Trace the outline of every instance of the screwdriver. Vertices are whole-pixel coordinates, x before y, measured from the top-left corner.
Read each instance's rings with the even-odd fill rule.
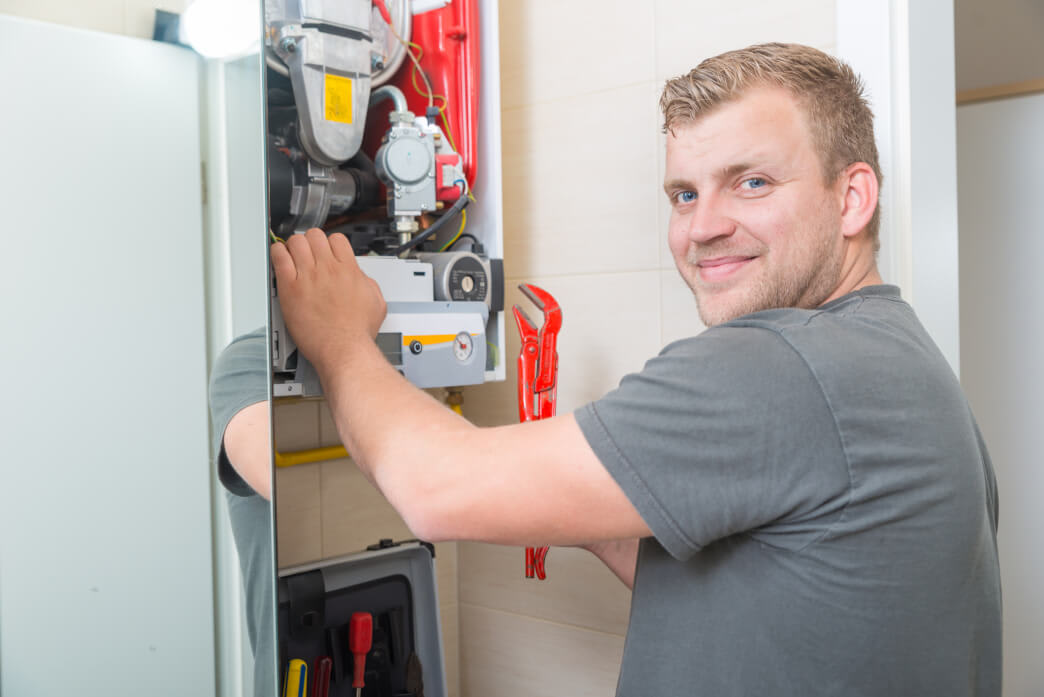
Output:
[[[372,644],[372,614],[364,612],[354,612],[350,618],[349,631],[349,649],[354,658],[352,687],[356,690],[355,697],[361,697],[364,679],[366,655],[370,651]]]
[[[327,656],[322,656],[317,659],[313,681],[313,688],[312,697],[329,697],[329,693],[332,667],[332,659]]]
[[[289,663],[283,686],[283,697],[306,697],[307,675],[307,666],[306,662],[300,659],[292,659]]]

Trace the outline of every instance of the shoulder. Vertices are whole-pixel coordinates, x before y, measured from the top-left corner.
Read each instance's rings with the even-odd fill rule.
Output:
[[[775,375],[780,366],[801,367],[800,352],[789,339],[788,334],[791,329],[802,325],[807,319],[801,310],[775,310],[752,315],[707,329],[695,336],[673,342],[664,348],[659,355],[647,363],[644,372],[667,368],[678,369],[680,363],[687,363],[704,378],[734,374],[738,376],[752,376],[768,372]],[[695,375],[686,369],[685,375]]]
[[[224,348],[215,361],[210,376],[209,392],[211,411],[216,423],[222,431],[234,414],[247,405],[267,400],[269,368],[267,349],[267,332],[264,327],[236,338]]]
[[[217,359],[218,363],[229,363],[244,360],[251,360],[260,357],[264,359],[267,355],[267,329],[262,327],[247,333],[236,337],[222,350]]]

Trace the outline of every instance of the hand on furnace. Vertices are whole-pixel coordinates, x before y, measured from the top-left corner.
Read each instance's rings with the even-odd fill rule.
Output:
[[[288,330],[302,353],[320,370],[334,361],[356,342],[372,341],[385,317],[386,306],[377,283],[363,273],[356,262],[350,243],[343,234],[335,233],[328,237],[321,229],[313,228],[303,235],[295,234],[285,243],[272,244],[271,259],[275,273],[280,304]]]

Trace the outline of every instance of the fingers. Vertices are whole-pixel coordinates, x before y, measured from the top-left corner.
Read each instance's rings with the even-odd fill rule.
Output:
[[[313,253],[312,247],[305,235],[301,235],[294,233],[285,241],[285,247],[291,257],[298,274],[308,269],[314,268],[316,264],[316,259]]]
[[[297,274],[294,260],[287,249],[285,244],[280,241],[271,245],[270,252],[271,261],[277,280],[280,284],[284,284],[295,279]]]
[[[328,260],[333,256],[329,241],[325,232],[318,228],[310,228],[303,236],[307,241],[314,259],[317,264]]]
[[[346,236],[341,233],[333,233],[328,238],[329,244],[334,257],[339,261],[347,261],[350,259],[354,262],[354,252]]]

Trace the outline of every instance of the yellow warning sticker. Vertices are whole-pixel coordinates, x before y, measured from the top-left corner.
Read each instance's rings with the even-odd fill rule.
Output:
[[[325,74],[325,119],[329,121],[351,124],[353,120],[352,89],[352,79],[330,74]]]

